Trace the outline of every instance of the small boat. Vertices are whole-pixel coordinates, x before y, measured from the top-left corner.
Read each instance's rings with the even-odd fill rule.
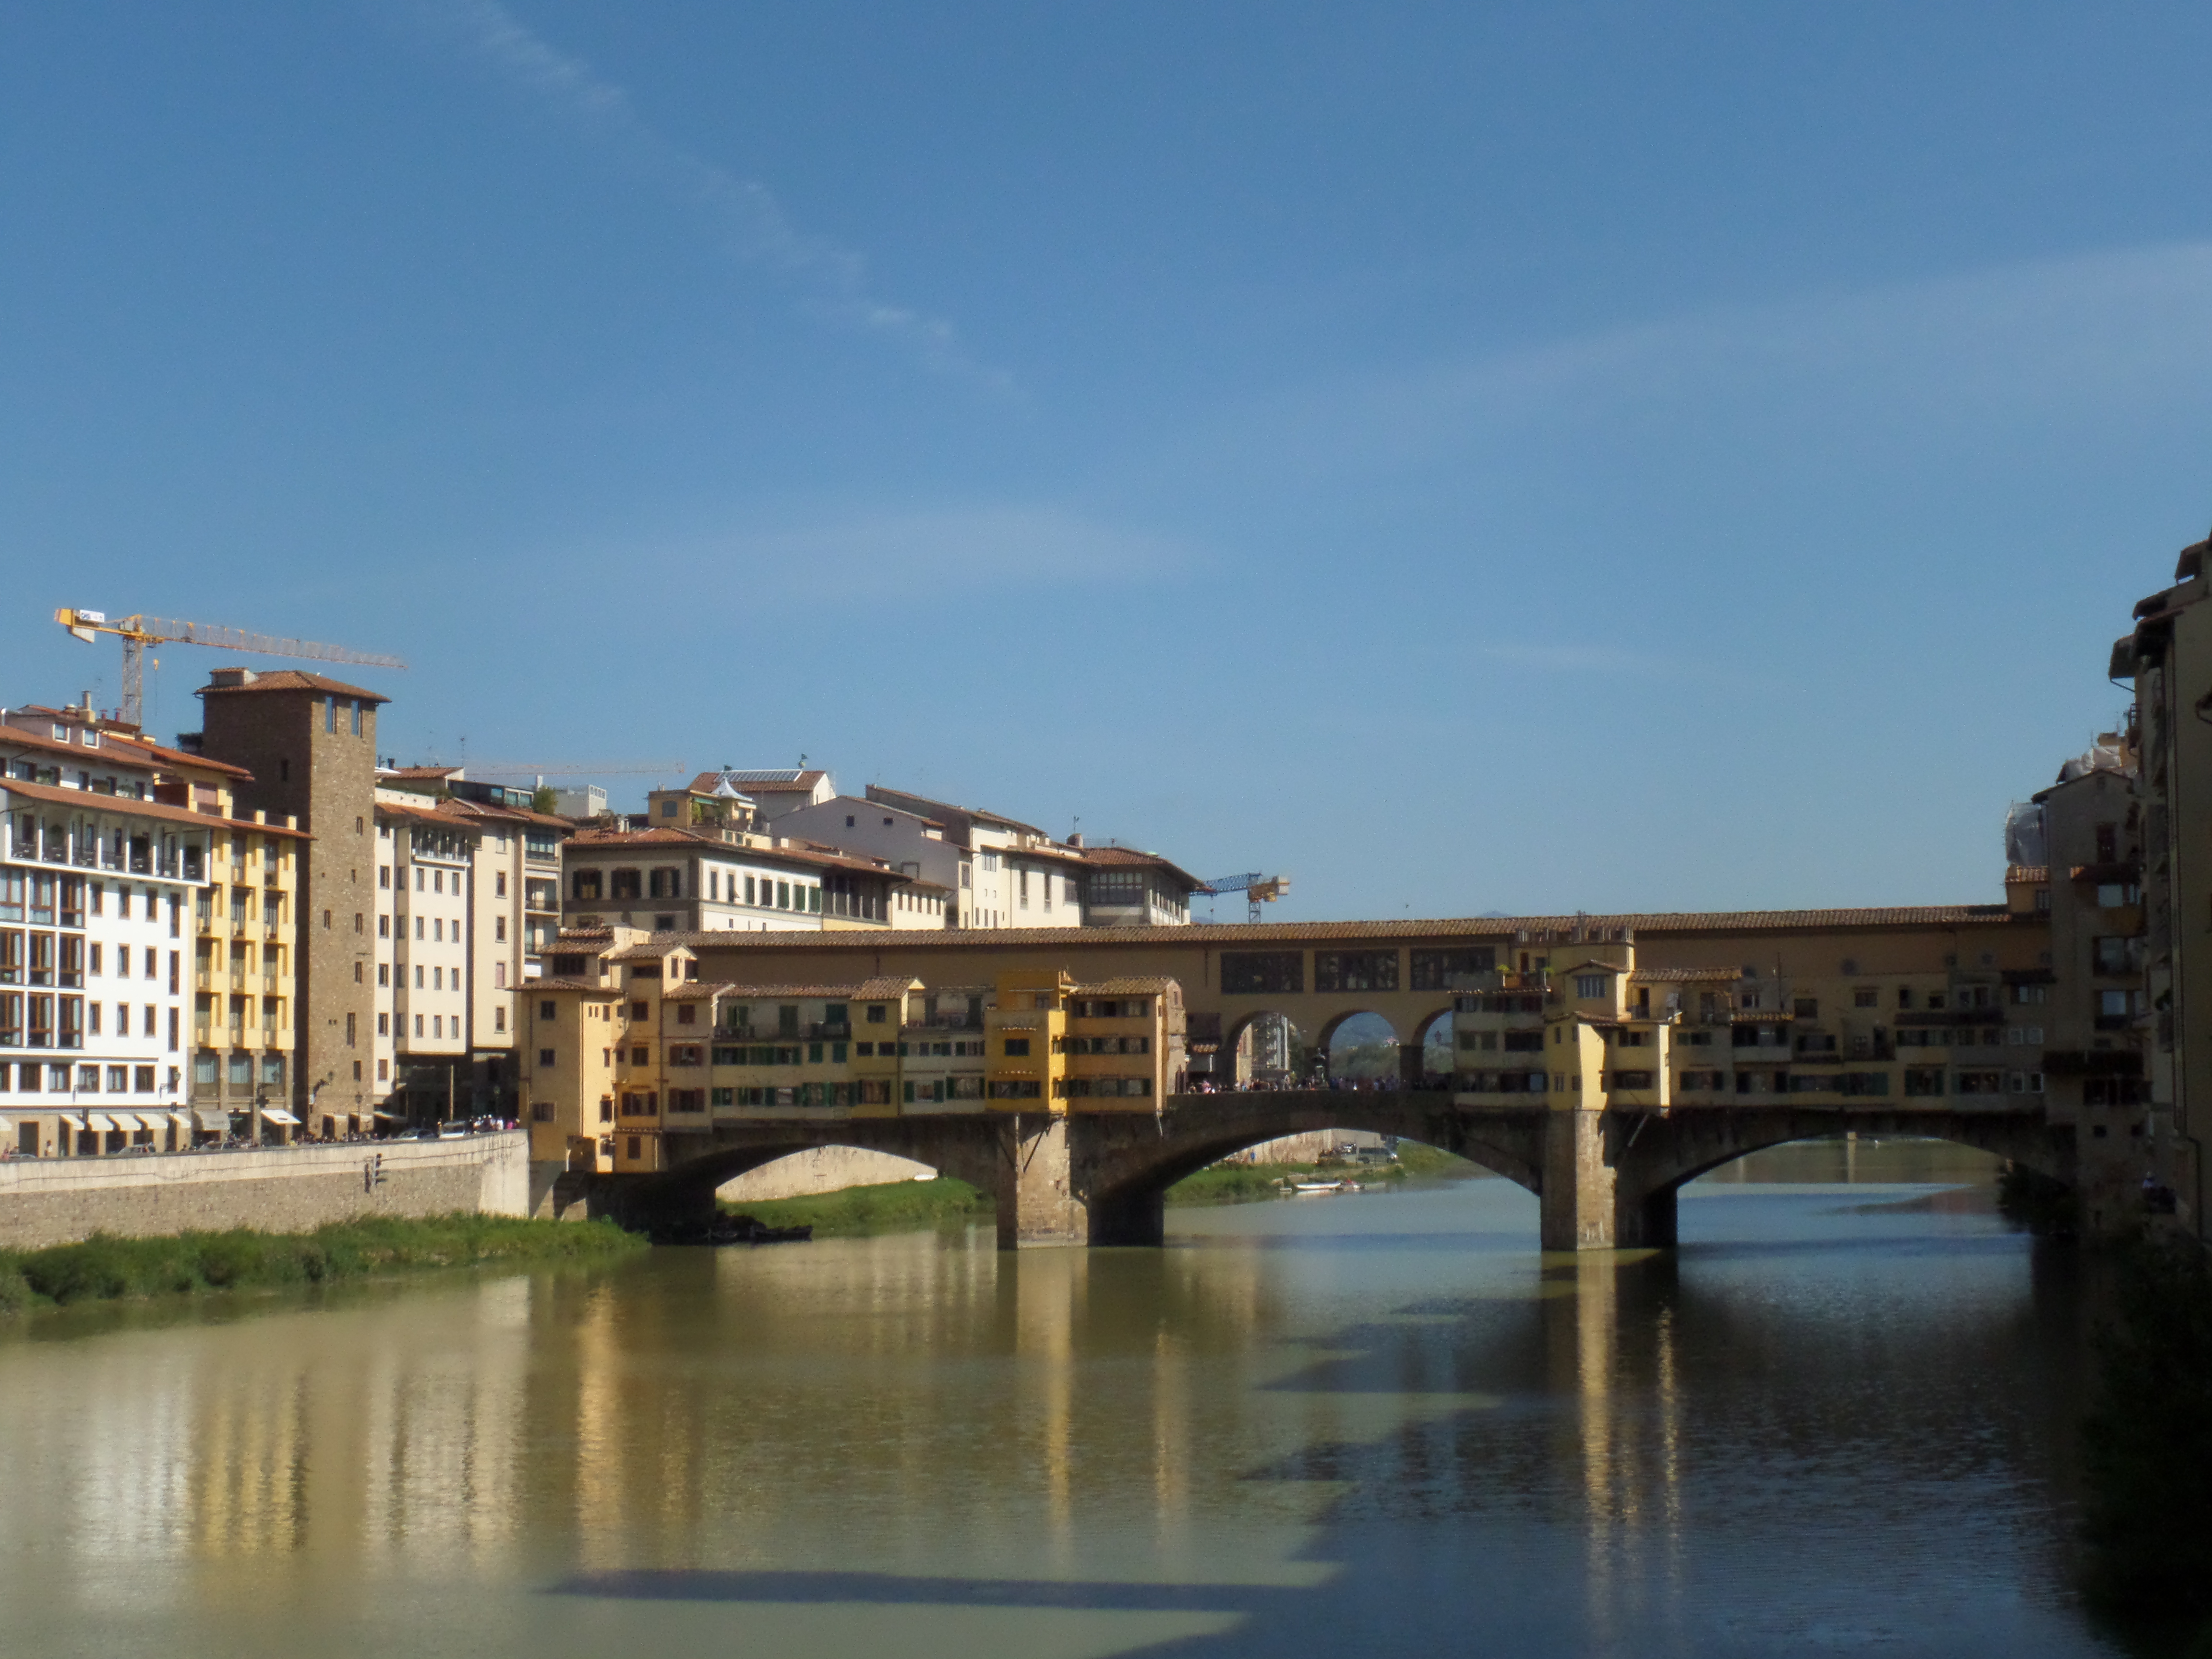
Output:
[[[1344,1190],[1346,1183],[1340,1181],[1318,1182],[1307,1181],[1296,1182],[1292,1190],[1297,1194],[1318,1194],[1335,1193]]]

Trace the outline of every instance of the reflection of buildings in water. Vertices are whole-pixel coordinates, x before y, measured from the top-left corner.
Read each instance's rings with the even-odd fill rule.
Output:
[[[525,1471],[521,1466],[525,1382],[529,1365],[531,1279],[518,1276],[479,1285],[471,1298],[471,1319],[449,1341],[377,1359],[363,1404],[366,1446],[362,1544],[368,1552],[396,1554],[431,1549],[442,1559],[483,1560],[492,1546],[513,1541]]]
[[[1053,1553],[1072,1567],[1073,1427],[1075,1379],[1074,1331],[1082,1313],[1091,1253],[1078,1248],[1013,1253],[1002,1260],[1001,1269],[1015,1278],[1016,1348],[1022,1384],[1018,1390],[1014,1425],[1042,1478]]]
[[[1621,1597],[1659,1583],[1671,1603],[1680,1591],[1681,1534],[1680,1403],[1675,1319],[1671,1306],[1649,1306],[1645,1275],[1662,1264],[1607,1255],[1577,1257],[1548,1302],[1553,1385],[1577,1401],[1576,1458],[1587,1552],[1586,1589],[1593,1638],[1601,1646],[1626,1633],[1650,1609],[1620,1606]]]

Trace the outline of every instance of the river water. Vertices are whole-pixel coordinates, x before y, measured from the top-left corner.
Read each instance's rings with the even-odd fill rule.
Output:
[[[2077,1656],[2109,1653],[2066,1593],[2082,1320],[2071,1261],[2007,1230],[1990,1212],[1987,1163],[1952,1148],[1783,1148],[1686,1190],[1674,1255],[1540,1256],[1534,1200],[1499,1179],[1170,1212],[1166,1250],[999,1254],[983,1230],[744,1250],[667,1250],[605,1271],[434,1280],[327,1296],[50,1315],[0,1339],[0,1646],[9,1654],[406,1656],[987,1656],[1690,1655]]]

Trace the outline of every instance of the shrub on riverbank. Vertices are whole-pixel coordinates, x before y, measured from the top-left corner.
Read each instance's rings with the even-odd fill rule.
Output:
[[[2212,1264],[2194,1241],[2147,1237],[2126,1247],[2116,1262],[2116,1317],[2098,1334],[2099,1392],[2084,1431],[2089,1594],[2100,1606],[2130,1620],[2212,1620]],[[2190,1652],[2212,1654],[2212,1625]]]
[[[334,1224],[305,1234],[272,1234],[246,1229],[139,1238],[99,1234],[81,1243],[27,1252],[0,1251],[0,1310],[221,1290],[324,1284],[389,1273],[501,1262],[515,1264],[608,1259],[645,1248],[645,1242],[606,1222],[559,1223],[464,1213],[423,1218],[377,1218]]]
[[[921,1229],[988,1218],[995,1212],[993,1199],[964,1182],[947,1177],[852,1187],[834,1192],[764,1201],[721,1204],[726,1212],[746,1215],[768,1227],[812,1226],[818,1237]]]

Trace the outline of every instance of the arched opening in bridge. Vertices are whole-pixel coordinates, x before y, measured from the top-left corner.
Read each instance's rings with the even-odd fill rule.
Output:
[[[1421,1027],[1417,1039],[1420,1054],[1420,1081],[1423,1087],[1443,1089],[1450,1087],[1455,1064],[1452,1011],[1447,1008],[1430,1016]]]
[[[1207,1069],[1194,1066],[1193,1075],[1219,1089],[1283,1089],[1306,1082],[1311,1072],[1310,1038],[1287,1015],[1269,1009],[1247,1014],[1224,1031]]]
[[[769,1161],[722,1182],[714,1191],[717,1200],[729,1204],[771,1201],[788,1198],[811,1196],[853,1188],[934,1179],[939,1172],[931,1165],[894,1154],[857,1146],[830,1145],[802,1149]]]
[[[1370,1086],[1395,1087],[1401,1079],[1403,1064],[1400,1042],[1395,1026],[1381,1015],[1365,1012],[1349,1014],[1332,1023],[1325,1036],[1325,1061],[1328,1077],[1334,1083]]]
[[[1695,1177],[1684,1187],[1710,1186],[1862,1184],[1990,1186],[2008,1161],[1996,1152],[1951,1140],[1917,1136],[1876,1136],[1846,1133],[1780,1143],[1747,1152]]]

